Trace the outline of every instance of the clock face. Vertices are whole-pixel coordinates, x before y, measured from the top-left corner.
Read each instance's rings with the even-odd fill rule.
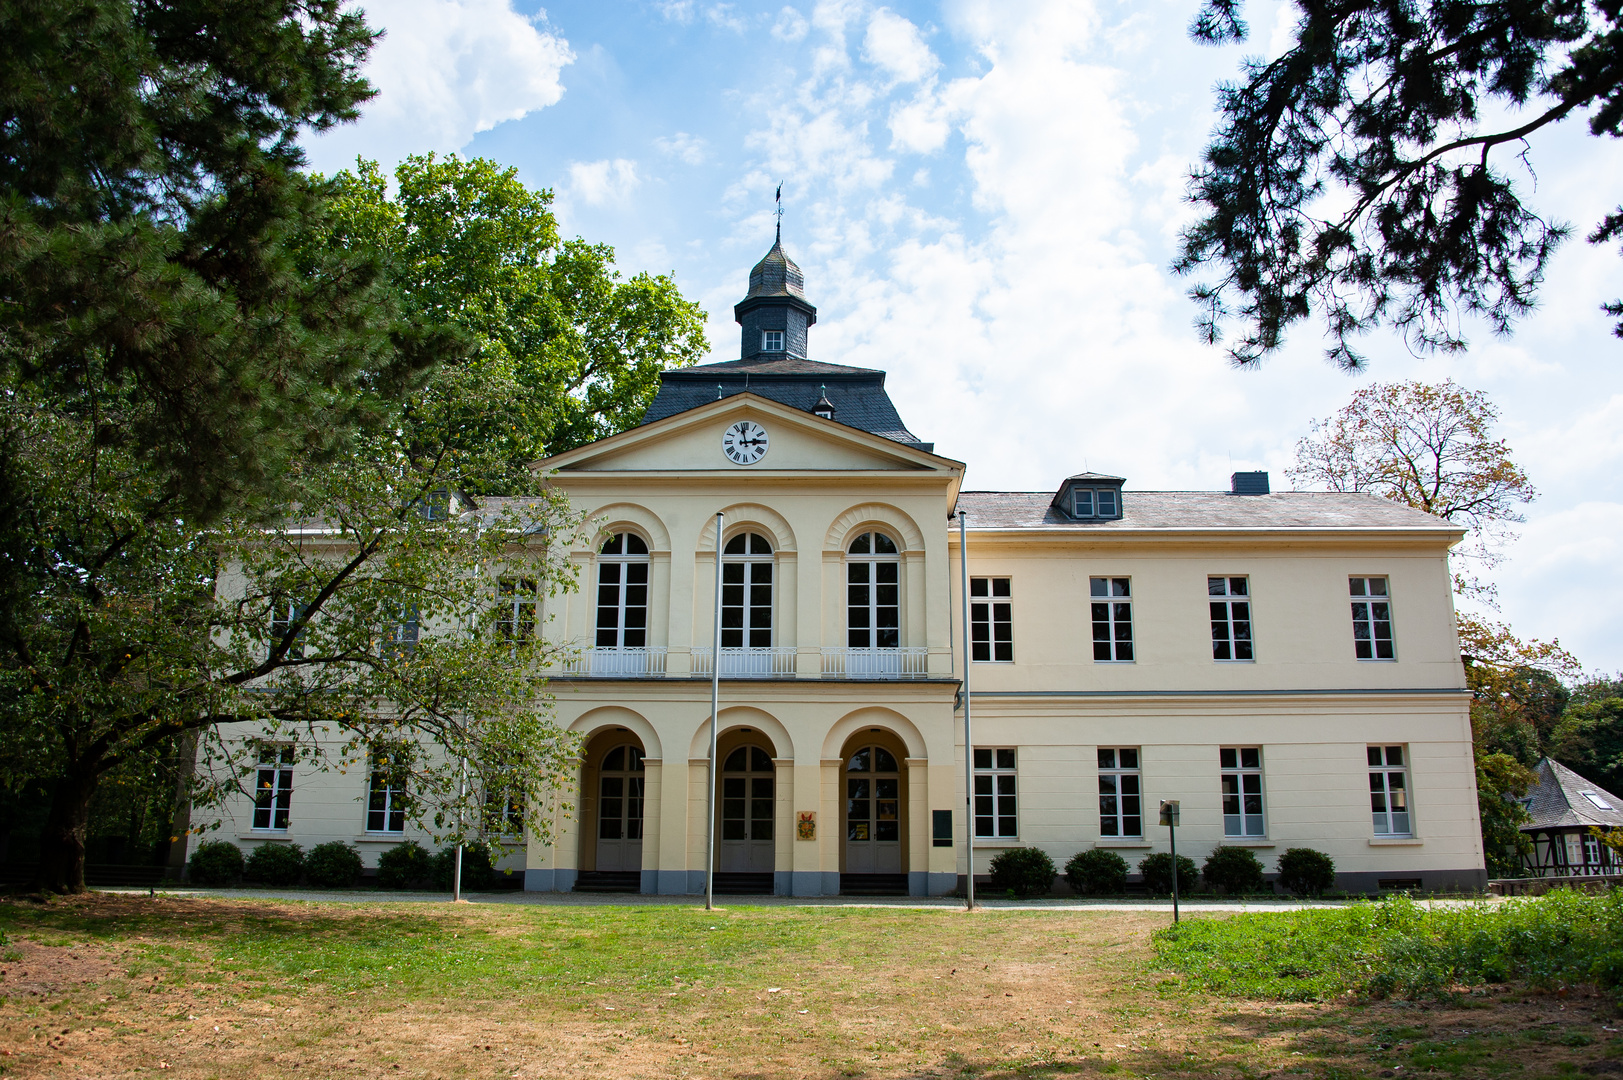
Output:
[[[753,465],[763,458],[768,449],[768,434],[762,426],[752,421],[744,420],[734,424],[725,431],[722,441],[723,450],[728,459],[738,465]]]

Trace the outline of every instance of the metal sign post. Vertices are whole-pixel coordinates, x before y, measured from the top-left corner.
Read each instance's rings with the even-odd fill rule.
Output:
[[[719,687],[722,581],[722,546],[723,512],[716,513],[715,558],[714,625],[712,658],[712,681],[709,762],[708,774],[706,867],[705,874],[705,910],[713,909],[715,822],[717,775],[717,752]]]
[[[963,619],[964,663],[962,689],[963,695],[966,797],[965,835],[966,839],[966,910],[975,910],[973,848],[974,830],[973,751],[970,694],[971,638],[969,616],[966,529],[967,515],[959,510],[958,517],[960,546],[961,598]]]
[[[1179,812],[1180,804],[1178,800],[1165,800],[1160,803],[1160,824],[1169,828],[1170,853],[1172,870],[1172,891],[1174,924],[1179,922],[1179,872],[1175,838],[1175,830],[1179,820]]]

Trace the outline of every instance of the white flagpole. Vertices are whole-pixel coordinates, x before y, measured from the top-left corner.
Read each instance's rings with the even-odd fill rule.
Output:
[[[712,659],[712,680],[710,740],[708,778],[706,863],[705,876],[705,910],[713,909],[715,822],[717,779],[717,747],[718,725],[722,581],[722,543],[723,513],[718,511],[716,515],[714,617]]]
[[[964,723],[966,801],[965,835],[966,839],[966,910],[975,910],[974,884],[973,843],[974,830],[973,749],[971,725],[970,670],[972,659],[972,646],[968,591],[966,513],[961,510],[957,514],[960,534],[961,601],[964,650],[964,667],[962,680]]]

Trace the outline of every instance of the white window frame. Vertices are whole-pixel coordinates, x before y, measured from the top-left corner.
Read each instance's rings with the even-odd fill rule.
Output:
[[[1071,517],[1081,520],[1095,519],[1102,520],[1113,520],[1121,517],[1121,500],[1120,493],[1115,487],[1097,487],[1077,486],[1072,488],[1070,496]],[[1110,503],[1107,509],[1106,502]]]
[[[294,789],[293,783],[296,748],[293,744],[279,743],[267,743],[259,746],[252,826],[252,831],[285,833],[291,828],[291,801]],[[278,815],[282,823],[277,824]]]
[[[1136,652],[1132,628],[1131,577],[1103,576],[1089,578],[1090,623],[1092,630],[1093,660],[1097,663],[1136,663]],[[1100,626],[1105,627],[1106,639],[1099,638]],[[1122,626],[1126,629],[1125,637],[1120,636]],[[1108,655],[1099,655],[1102,646]]]
[[[504,577],[498,581],[498,632],[504,640],[517,641],[531,640],[536,636],[538,619],[538,584],[536,579]]]
[[[971,660],[978,663],[1012,663],[1014,659],[1012,636],[1012,579],[1008,577],[970,577]]]
[[[275,646],[304,614],[306,606],[295,600],[283,596],[272,599],[269,649],[273,650]],[[284,659],[303,659],[305,652],[305,643],[308,633],[308,622],[300,629],[284,655]]]
[[[1262,747],[1232,746],[1219,748],[1223,827],[1225,838],[1248,840],[1265,838],[1267,834],[1266,801],[1263,779],[1264,767]],[[1246,800],[1256,798],[1256,814],[1247,812]],[[1231,799],[1235,812],[1230,814]]]
[[[597,648],[642,649],[647,647],[650,619],[651,557],[647,540],[638,534],[626,531],[612,537],[600,548],[593,611],[594,644]],[[641,627],[628,626],[628,614],[641,611]],[[617,582],[604,582],[608,566],[617,566]],[[604,588],[614,589],[614,601],[608,605],[604,602]],[[641,588],[642,604],[632,603],[633,589]],[[620,546],[620,552],[604,554],[604,550],[617,542]],[[638,553],[627,552],[633,540],[644,550]],[[604,613],[613,613],[613,626],[605,625]],[[632,581],[633,571],[637,571],[641,581]]]
[[[400,610],[397,619],[390,623],[385,644],[387,654],[398,659],[408,656],[415,652],[419,641],[421,628],[418,608],[414,605],[405,605]]]
[[[370,835],[403,836],[405,831],[406,789],[403,776],[399,787],[391,786],[390,780],[399,775],[387,764],[373,760],[370,764],[367,793],[365,832]],[[373,828],[374,814],[382,814],[382,828]],[[382,794],[382,809],[374,809],[374,797]],[[391,827],[397,820],[399,824],[398,828]]]
[[[1100,827],[1099,835],[1102,840],[1142,840],[1144,836],[1144,802],[1142,763],[1142,751],[1140,747],[1097,747]],[[1138,814],[1129,814],[1124,801],[1130,798],[1138,799]],[[1126,832],[1128,820],[1136,817],[1138,821],[1138,832]],[[1105,799],[1115,799],[1115,810],[1107,815],[1105,808]],[[1114,832],[1106,828],[1106,821],[1114,821]],[[1131,793],[1122,791],[1127,785],[1135,788]],[[1131,754],[1132,765],[1123,764]]]
[[[1017,753],[1013,747],[974,747],[974,840],[979,841],[1017,840],[1019,836],[1018,811]],[[987,822],[987,831],[982,831],[982,821]]]
[[[762,352],[781,352],[785,351],[786,334],[785,330],[762,330]]]
[[[846,545],[846,579],[847,647],[854,649],[896,649],[902,646],[903,638],[901,590],[901,544],[885,530],[870,529],[854,535]],[[895,604],[879,603],[879,586],[888,584],[895,589]],[[891,608],[895,609],[895,623],[893,627],[880,625],[881,612]],[[853,569],[860,565],[867,565],[867,582],[852,582]],[[856,587],[866,587],[867,602],[859,604],[852,601],[851,590]],[[881,567],[894,567],[895,582],[878,582]],[[850,551],[865,536],[869,537],[869,552],[861,553]],[[892,551],[879,554],[876,550],[881,535],[891,544]],[[887,644],[881,642],[881,635],[887,631],[895,634],[894,642]],[[856,612],[862,612],[865,621],[860,627],[852,620]],[[857,644],[853,639],[859,632],[867,637],[867,644]]]
[[[1389,578],[1383,575],[1353,575],[1348,578],[1356,660],[1372,662],[1393,662],[1397,659],[1395,653],[1395,621],[1393,616]],[[1380,618],[1378,608],[1385,607],[1385,619]],[[1384,638],[1377,634],[1383,625],[1386,631]],[[1361,651],[1368,651],[1370,655],[1360,655]],[[1387,655],[1381,655],[1383,644]]]
[[[1208,575],[1208,600],[1214,662],[1242,663],[1255,662],[1255,651],[1253,613],[1248,577],[1244,575]]]
[[[775,552],[770,538],[755,529],[735,534],[724,546],[722,558],[722,648],[768,649],[773,646],[775,639]],[[764,586],[758,579],[763,572],[765,576],[766,604],[758,604],[756,591]],[[744,540],[742,553],[729,554],[726,549],[740,540]],[[737,625],[729,626],[736,613]]]
[[[1368,746],[1366,754],[1369,774],[1372,821],[1375,835],[1379,837],[1409,837],[1414,835],[1413,809],[1411,795],[1409,754],[1407,745],[1382,744]],[[1402,810],[1394,809],[1393,792],[1398,792]]]

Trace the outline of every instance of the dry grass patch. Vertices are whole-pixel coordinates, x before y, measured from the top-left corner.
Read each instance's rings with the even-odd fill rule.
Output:
[[[286,1077],[1048,1077],[1061,1075],[1191,1077],[1450,1075],[1556,1076],[1609,1067],[1617,1047],[1612,1003],[1603,999],[1490,994],[1455,1004],[1295,1005],[1213,1000],[1171,985],[1152,969],[1147,935],[1166,921],[1160,914],[809,908],[571,907],[376,903],[326,904],[92,895],[44,905],[0,903],[0,926],[12,939],[0,965],[0,1068],[27,1077],[181,1077],[270,1080]]]

